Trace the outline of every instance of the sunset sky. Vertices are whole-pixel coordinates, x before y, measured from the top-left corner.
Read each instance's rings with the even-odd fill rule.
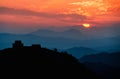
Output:
[[[26,31],[26,29],[30,30],[40,28],[53,26],[58,27],[68,26],[77,25],[81,25],[85,23],[89,23],[91,26],[102,27],[108,26],[109,28],[109,25],[119,24],[120,22],[120,0],[0,0],[0,31],[16,31],[20,30],[22,31]]]

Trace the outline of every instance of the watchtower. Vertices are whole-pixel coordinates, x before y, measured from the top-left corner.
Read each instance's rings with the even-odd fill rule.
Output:
[[[22,40],[16,40],[13,44],[13,48],[22,48],[24,46],[22,42],[20,41]]]

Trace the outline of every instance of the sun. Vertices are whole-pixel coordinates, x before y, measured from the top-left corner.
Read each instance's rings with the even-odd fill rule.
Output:
[[[89,28],[90,26],[90,24],[86,23],[82,24],[84,26],[82,27]]]

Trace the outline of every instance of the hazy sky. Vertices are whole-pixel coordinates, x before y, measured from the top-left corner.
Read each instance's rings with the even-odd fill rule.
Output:
[[[90,26],[94,26],[98,27],[100,26],[102,27],[120,23],[120,0],[0,0],[0,31],[19,31],[23,32],[27,29],[28,31],[34,29],[46,27],[51,26],[61,27],[66,26],[77,25],[81,25],[84,23],[88,23],[92,25]]]

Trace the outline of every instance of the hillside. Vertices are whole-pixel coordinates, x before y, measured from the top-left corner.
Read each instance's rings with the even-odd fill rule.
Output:
[[[120,58],[120,52],[116,52],[112,53],[104,53],[94,54],[83,56],[82,59],[81,57],[79,61],[81,62],[88,68],[94,72],[99,76],[102,78],[100,79],[120,79],[119,72],[120,74],[120,60],[119,62]]]
[[[42,48],[40,45],[24,46],[25,45],[20,42],[22,41],[17,41],[13,44],[13,48],[11,48],[5,49],[0,51],[0,66],[2,67],[3,71],[10,72],[11,70],[14,74],[20,72],[24,73],[32,74],[30,76],[33,74],[36,74],[37,77],[40,78],[44,75],[45,75],[44,77],[45,79],[48,75],[49,77],[50,78],[55,78],[56,76],[62,78],[78,78],[83,79],[94,78],[94,76],[91,72],[91,71],[86,68],[83,64],[79,63],[77,59],[70,55],[64,52],[58,52],[57,49],[51,50],[46,48]],[[2,70],[1,71],[2,73]]]
[[[120,58],[120,53],[118,52],[114,52],[116,53],[105,53],[93,54],[84,56],[81,58],[80,59],[81,62],[92,62],[93,63],[100,62],[114,67],[118,67],[116,66],[120,67],[120,60],[119,62]]]

